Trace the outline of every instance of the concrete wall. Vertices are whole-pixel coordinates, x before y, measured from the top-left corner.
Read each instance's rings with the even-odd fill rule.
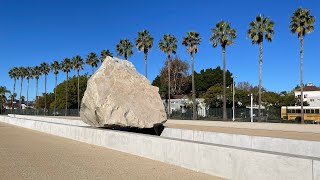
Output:
[[[177,124],[192,125],[207,126],[228,127],[238,128],[253,129],[275,130],[284,131],[306,132],[313,133],[320,133],[320,125],[316,124],[298,124],[278,123],[261,123],[253,122],[255,123],[247,122],[240,122],[220,121],[211,121],[191,120],[171,120],[171,119],[166,122],[166,124]]]
[[[251,149],[291,154],[292,155],[297,155],[313,157],[320,158],[320,141],[314,141],[300,140],[280,138],[268,137],[256,136],[248,135],[234,134],[215,132],[204,131],[183,129],[171,128],[165,128],[161,135],[163,137],[167,137],[186,140],[209,143],[212,144],[218,144],[230,146],[241,147]]]
[[[248,180],[252,179],[257,180],[284,179],[299,180],[301,179],[306,180],[319,179],[320,160],[317,158],[312,158],[301,156],[293,156],[287,154],[253,150],[242,148],[219,145],[208,144],[162,137],[127,132],[83,127],[73,125],[69,125],[22,119],[4,116],[0,116],[0,122],[3,122],[35,130],[67,138],[112,149],[144,157],[202,172],[228,179],[233,179]]]

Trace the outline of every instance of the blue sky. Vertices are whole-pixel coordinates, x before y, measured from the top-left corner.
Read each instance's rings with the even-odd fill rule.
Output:
[[[319,19],[320,15],[320,1],[312,0],[308,1],[298,0],[235,0],[223,1],[201,0],[197,1],[187,0],[163,0],[159,1],[141,0],[130,1],[80,0],[76,1],[66,0],[31,0],[27,1],[7,0],[0,0],[0,84],[12,89],[13,83],[8,76],[9,69],[14,66],[35,66],[45,61],[50,63],[54,60],[61,60],[66,57],[71,58],[77,54],[85,58],[88,53],[92,51],[98,54],[104,49],[109,49],[116,55],[115,47],[121,38],[129,38],[132,42],[136,38],[137,32],[143,29],[149,30],[155,39],[154,47],[148,55],[149,81],[153,80],[159,72],[166,57],[158,48],[159,39],[166,33],[171,33],[178,38],[178,48],[177,53],[179,57],[189,62],[189,56],[186,52],[185,47],[181,45],[182,37],[189,31],[196,31],[201,34],[202,40],[198,53],[195,57],[195,71],[203,69],[222,65],[221,47],[213,48],[209,41],[211,29],[218,21],[223,20],[230,22],[232,27],[237,30],[237,38],[234,45],[227,47],[227,67],[233,74],[238,76],[237,81],[248,81],[254,85],[258,84],[259,71],[258,66],[259,49],[257,45],[252,46],[250,39],[246,39],[246,32],[249,27],[249,22],[253,20],[256,15],[263,14],[275,21],[275,34],[273,42],[264,44],[263,85],[267,90],[279,92],[285,90],[290,90],[299,83],[299,42],[297,36],[290,33],[289,28],[290,17],[293,11],[300,6],[311,9],[311,13],[316,17],[315,31],[307,36],[305,40],[304,71],[304,82],[311,82],[319,86],[320,48],[319,50],[320,35]],[[144,74],[143,63],[143,53],[134,48],[134,56],[129,57],[140,73]],[[31,80],[29,97],[34,98],[35,94],[35,82]],[[39,91],[44,92],[43,76],[39,84]],[[66,75],[60,72],[58,81],[62,82]],[[55,83],[48,83],[48,90],[52,91]],[[54,75],[50,73],[48,82],[54,82]],[[82,73],[91,71],[87,65]],[[25,86],[22,95],[27,95]]]

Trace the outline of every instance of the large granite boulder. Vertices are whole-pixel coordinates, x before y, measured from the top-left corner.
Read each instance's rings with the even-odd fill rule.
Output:
[[[101,66],[90,78],[87,84],[87,88],[85,92],[82,100],[80,114],[82,121],[92,126],[99,127],[117,126],[126,127],[149,128],[163,124],[167,119],[163,103],[158,92],[158,88],[151,85],[149,81],[143,76],[138,73],[132,63],[126,60],[122,60],[117,58],[107,57]]]

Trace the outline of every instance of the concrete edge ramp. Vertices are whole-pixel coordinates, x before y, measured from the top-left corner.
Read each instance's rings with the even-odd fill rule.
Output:
[[[316,158],[312,158],[301,156],[293,156],[287,154],[253,150],[242,148],[194,142],[148,135],[118,131],[92,128],[88,127],[84,127],[39,121],[30,120],[4,116],[0,116],[0,122],[11,124],[75,140],[116,150],[179,166],[193,170],[202,172],[227,179],[243,179],[247,180],[254,179],[264,180],[277,179],[289,179],[293,180],[297,179],[310,180],[320,179],[320,160]]]
[[[320,141],[303,140],[282,138],[271,137],[265,136],[259,136],[240,134],[219,132],[184,129],[165,127],[161,135],[162,137],[166,137],[192,141],[231,146],[240,147],[244,148],[282,153],[294,155],[303,156],[307,156],[311,158],[320,158]]]
[[[41,121],[55,123],[70,125],[83,126],[90,126],[79,119],[75,119],[70,117],[68,117],[72,119],[66,119],[66,117],[60,116],[41,116],[23,115],[19,115],[9,114],[8,116],[10,117],[24,119],[39,121]]]
[[[206,126],[227,127],[237,128],[248,129],[256,129],[271,130],[286,131],[301,132],[316,133],[320,133],[320,125],[318,124],[300,124],[280,123],[275,123],[255,122],[243,122],[223,121],[215,121],[195,120],[178,120],[170,119],[164,124],[181,124],[185,125]]]

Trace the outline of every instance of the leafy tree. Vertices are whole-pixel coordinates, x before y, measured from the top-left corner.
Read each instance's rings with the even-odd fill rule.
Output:
[[[236,30],[232,28],[231,27],[229,23],[224,21],[219,21],[214,28],[212,28],[213,33],[210,39],[211,42],[213,42],[213,47],[217,47],[217,46],[219,43],[222,48],[223,64],[223,119],[225,120],[227,119],[226,102],[226,56],[225,58],[226,50],[226,46],[233,44],[235,42],[233,41],[236,37]]]
[[[201,39],[199,33],[195,32],[188,32],[186,37],[183,37],[182,45],[184,45],[187,47],[187,51],[190,55],[192,71],[192,92],[193,110],[193,120],[196,120],[197,116],[196,109],[196,94],[195,89],[194,72],[194,53],[195,55],[198,51],[198,45],[200,45]]]
[[[171,113],[170,104],[170,70],[170,66],[171,60],[170,55],[172,54],[176,54],[177,44],[177,40],[173,35],[169,34],[165,34],[161,40],[160,39],[159,46],[158,44],[160,50],[167,54],[168,68],[168,113],[169,117],[168,115],[169,118]]]
[[[140,32],[138,32],[138,36],[135,40],[136,46],[139,51],[143,51],[144,53],[145,70],[145,74],[146,78],[148,77],[147,68],[147,56],[149,51],[153,46],[153,40],[154,40],[151,36],[149,32],[150,31],[144,30]]]
[[[43,62],[43,64],[42,62],[40,66],[41,68],[41,72],[44,76],[45,80],[45,89],[44,96],[45,102],[44,113],[44,115],[47,109],[46,102],[46,97],[47,93],[46,89],[47,81],[47,76],[51,69],[50,68],[49,64],[45,62]]]
[[[55,97],[54,93],[46,93],[48,94],[43,93],[41,97],[40,95],[38,102],[34,105],[38,108],[43,108],[45,109],[47,107],[53,108],[51,106],[51,104],[54,104],[54,95]],[[45,98],[46,96],[46,100]],[[55,113],[54,114],[55,116]]]
[[[301,122],[303,125],[304,121],[303,100],[303,85],[304,87],[303,80],[303,63],[304,43],[304,38],[307,33],[309,33],[313,32],[314,28],[315,18],[310,14],[310,10],[308,9],[302,8],[300,7],[292,14],[291,19],[290,25],[289,27],[292,33],[297,33],[300,41],[300,76],[301,96],[301,100],[300,98],[301,106]]]
[[[57,75],[59,74],[59,70],[61,70],[61,65],[58,61],[54,61],[51,65],[50,67],[53,72],[55,76],[55,82],[54,97],[54,108],[53,106],[54,110],[54,115],[56,115],[56,95],[57,79]]]
[[[261,97],[262,77],[262,64],[263,40],[265,39],[270,42],[271,42],[274,34],[274,22],[267,17],[262,16],[264,15],[260,15],[255,18],[255,20],[250,23],[250,28],[247,33],[247,36],[252,39],[252,45],[257,44],[259,44],[260,47],[259,52],[260,50],[259,57],[259,101],[258,116],[259,120],[261,120],[260,116],[261,112]]]
[[[245,81],[243,82],[238,82],[237,87],[237,89],[245,91],[250,92],[253,87],[249,82]]]
[[[204,100],[205,98],[205,102],[209,107],[216,108],[221,108],[223,105],[223,86],[220,84],[215,84],[214,86],[210,87],[207,91],[203,96]],[[246,92],[242,90],[235,89],[235,103],[236,107],[244,107],[250,105],[250,97],[248,96],[248,92]],[[232,106],[232,100],[233,100],[231,91],[226,91],[226,104],[228,108],[231,108]]]
[[[217,84],[208,89],[206,93],[204,95],[205,103],[210,107],[222,107],[223,103],[223,87],[221,85]]]
[[[132,50],[133,46],[130,40],[128,39],[121,39],[119,43],[120,44],[117,44],[116,48],[117,54],[118,56],[122,56],[123,55],[125,60],[128,60],[128,56],[129,58],[132,54],[133,56],[133,52]]]
[[[14,67],[10,69],[8,75],[9,73],[9,77],[12,79],[14,79],[14,84],[12,94],[13,94],[15,93],[16,81],[19,77],[19,71],[18,73],[19,69],[16,67]],[[13,98],[11,101],[12,104],[11,105],[13,109]]]
[[[176,56],[171,62],[171,66],[170,77],[170,84],[172,85],[170,88],[171,94],[176,95],[180,95],[184,93],[188,93],[186,91],[188,87],[189,83],[189,79],[188,74],[189,66],[187,62],[180,59]],[[165,63],[165,66],[161,68],[160,73],[159,79],[160,81],[159,90],[162,90],[166,95],[167,93],[168,79],[168,70],[167,72],[168,66],[168,59]]]
[[[218,65],[215,69],[209,68],[210,69],[201,70],[199,73],[195,72],[195,82],[196,92],[198,92],[198,96],[200,97],[211,87],[217,84],[223,85],[223,71]],[[226,72],[226,84],[227,86],[231,86],[232,82],[232,74],[228,69]]]
[[[11,92],[4,86],[0,86],[0,104],[1,102],[0,110],[0,114],[2,114],[3,109],[3,105],[6,104],[7,100],[6,95],[4,94]]]
[[[269,91],[263,93],[261,98],[262,98],[263,105],[266,107],[271,107],[269,106],[275,107],[279,107],[280,105],[280,95],[277,93]]]
[[[73,67],[73,66],[69,58],[65,58],[61,64],[61,70],[66,73],[66,78],[65,93],[65,116],[67,116],[68,104],[68,75],[70,71]]]
[[[94,73],[94,67],[97,67],[99,62],[99,60],[97,56],[94,52],[90,52],[87,57],[86,60],[86,64],[90,65],[92,68],[92,76]]]
[[[107,56],[113,57],[112,52],[111,54],[111,50],[110,52],[107,48],[106,50],[103,50],[100,55],[100,60],[102,64]]]
[[[295,91],[288,92],[284,91],[279,94],[280,96],[280,106],[295,106],[296,102],[296,98],[294,92]]]
[[[79,111],[80,109],[80,99],[79,95],[80,79],[80,70],[84,69],[83,68],[84,63],[82,59],[78,54],[77,56],[73,57],[73,66],[76,71],[77,69],[78,83],[78,87],[77,85],[78,89],[78,113],[81,111]]]
[[[57,86],[55,90],[56,91],[57,103],[57,109],[63,109],[66,105],[67,103],[67,109],[77,109],[78,105],[78,85],[77,87],[78,81],[78,77],[76,76],[72,76],[68,81],[64,81]],[[82,99],[87,86],[87,82],[89,78],[87,73],[83,75],[80,75],[79,78],[79,91],[80,103]],[[68,100],[66,100],[65,92],[66,88],[68,91]],[[51,105],[52,106],[53,106],[52,102]]]

